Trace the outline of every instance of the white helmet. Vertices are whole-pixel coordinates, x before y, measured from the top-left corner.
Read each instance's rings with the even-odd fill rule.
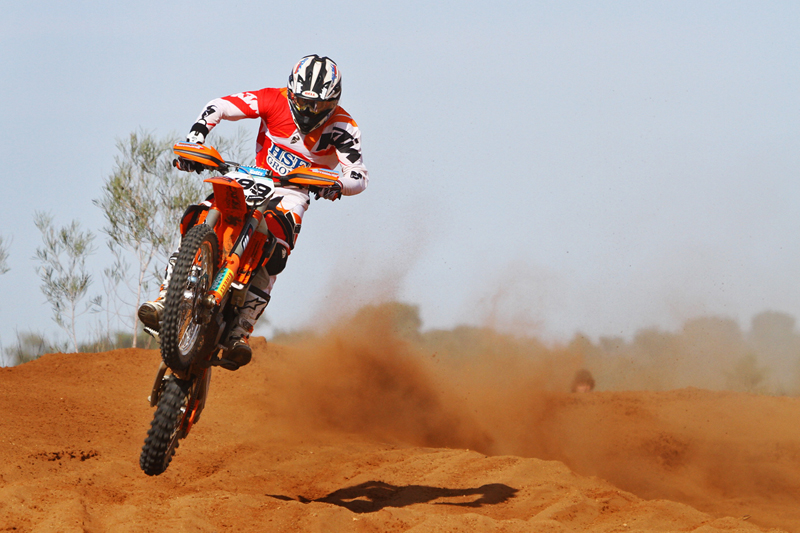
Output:
[[[309,133],[324,123],[333,112],[337,105],[341,94],[341,75],[335,62],[327,57],[320,57],[316,54],[304,57],[298,62],[292,71],[287,85],[290,108],[294,121],[300,131],[304,134]]]

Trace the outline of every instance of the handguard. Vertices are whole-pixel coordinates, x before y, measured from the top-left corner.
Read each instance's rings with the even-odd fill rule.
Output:
[[[225,162],[217,150],[213,147],[195,143],[183,142],[178,142],[173,147],[173,152],[178,156],[214,169],[220,168]]]
[[[307,187],[318,187],[322,188],[329,187],[335,184],[339,176],[338,172],[320,168],[300,167],[280,178],[281,181],[289,184]]]

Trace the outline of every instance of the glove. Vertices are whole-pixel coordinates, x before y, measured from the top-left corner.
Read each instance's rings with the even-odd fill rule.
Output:
[[[342,184],[337,180],[334,184],[328,187],[323,188],[315,192],[315,199],[324,198],[328,200],[334,201],[338,199],[342,196]]]
[[[186,141],[192,143],[203,144],[205,140],[205,136],[202,132],[191,130],[187,136]],[[195,125],[193,128],[197,126]]]
[[[187,136],[187,142],[201,144],[203,144],[207,135],[210,133],[205,120],[202,119],[191,126],[189,134]],[[204,111],[204,115],[210,111],[208,110]]]
[[[173,166],[180,170],[188,172],[195,172],[199,174],[205,169],[202,164],[192,161],[182,157],[178,157],[180,158],[173,160]]]

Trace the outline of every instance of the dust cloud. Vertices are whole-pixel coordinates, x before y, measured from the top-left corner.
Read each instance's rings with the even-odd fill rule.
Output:
[[[547,344],[535,338],[516,336],[489,328],[467,327],[423,332],[416,307],[398,303],[368,305],[322,334],[298,332],[273,339],[286,347],[288,364],[277,395],[282,398],[282,409],[299,424],[360,435],[381,441],[415,446],[464,448],[490,455],[512,455],[562,461],[580,474],[599,476],[644,497],[676,499],[713,512],[713,497],[760,494],[779,499],[786,496],[780,487],[800,487],[800,476],[794,467],[785,471],[773,463],[800,456],[797,431],[786,428],[777,432],[754,405],[772,398],[747,393],[784,393],[797,391],[797,379],[789,380],[785,371],[775,380],[769,362],[793,355],[796,364],[800,340],[791,317],[774,311],[756,316],[750,332],[742,332],[734,321],[714,316],[689,320],[680,332],[641,331],[631,340],[603,338],[596,342],[577,334],[567,345]],[[569,392],[573,376],[581,369],[589,369],[598,383],[594,392],[579,395]],[[755,432],[770,436],[771,450],[746,444]]]

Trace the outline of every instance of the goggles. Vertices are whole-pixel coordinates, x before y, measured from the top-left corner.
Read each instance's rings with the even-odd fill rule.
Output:
[[[294,95],[296,94],[290,92],[289,95],[294,106],[298,111],[318,114],[332,109],[336,107],[338,103],[338,100],[321,100],[309,99]]]

